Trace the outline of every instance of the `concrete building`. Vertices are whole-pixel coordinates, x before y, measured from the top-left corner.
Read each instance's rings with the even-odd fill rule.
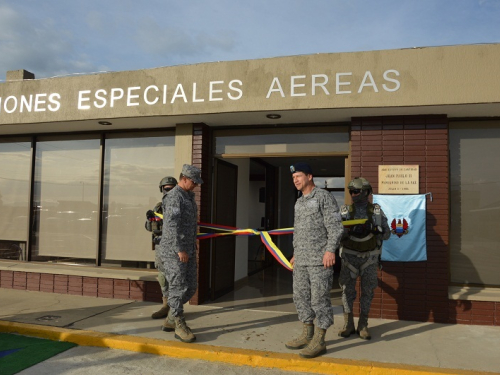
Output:
[[[316,182],[333,193],[341,204],[349,199],[344,190],[351,176],[364,176],[379,192],[379,165],[419,165],[418,194],[432,193],[433,200],[427,202],[427,262],[384,262],[371,312],[375,318],[495,325],[500,325],[500,232],[494,229],[500,209],[500,44],[488,44],[297,56],[157,68],[145,70],[40,79],[25,70],[9,71],[0,89],[0,287],[154,301],[162,298],[155,278],[150,233],[144,230],[145,212],[161,199],[157,184],[166,175],[178,176],[184,162],[200,166],[205,183],[196,190],[201,221],[246,228],[285,228],[293,225],[293,207],[296,196],[288,167],[298,159],[312,164]],[[199,290],[191,302],[197,304],[218,298],[250,275],[268,267],[278,267],[262,248],[258,237],[229,237],[199,242]],[[291,236],[280,236],[275,242],[287,257],[292,255]]]

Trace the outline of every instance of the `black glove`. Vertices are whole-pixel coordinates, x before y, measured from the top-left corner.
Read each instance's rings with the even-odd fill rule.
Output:
[[[354,226],[350,230],[352,234],[356,236],[363,236],[364,232],[365,234],[365,229],[363,224],[358,224]]]
[[[149,209],[146,213],[146,216],[148,220],[151,220],[155,218],[155,216],[154,211],[150,210]]]
[[[374,224],[370,222],[366,222],[365,224],[359,224],[352,227],[351,232],[353,235],[360,238],[364,237],[370,233],[377,234],[383,233],[383,229],[379,226],[375,226]]]

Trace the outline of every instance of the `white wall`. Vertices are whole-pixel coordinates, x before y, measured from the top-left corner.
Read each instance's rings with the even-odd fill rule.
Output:
[[[244,229],[249,227],[249,204],[250,200],[249,195],[249,189],[250,159],[223,159],[226,161],[238,166],[237,204],[237,208],[236,227]],[[235,263],[235,282],[247,276],[248,272],[248,236],[236,236]]]

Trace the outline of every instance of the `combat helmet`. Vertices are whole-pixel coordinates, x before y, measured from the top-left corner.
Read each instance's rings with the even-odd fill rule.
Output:
[[[349,182],[348,187],[349,190],[356,190],[358,189],[364,191],[368,190],[368,195],[373,192],[372,191],[372,187],[369,181],[364,178],[360,177],[355,177],[354,179]]]
[[[174,177],[170,176],[167,176],[162,179],[159,184],[159,188],[160,192],[163,192],[162,188],[166,185],[171,185],[175,186],[177,185],[177,181]]]

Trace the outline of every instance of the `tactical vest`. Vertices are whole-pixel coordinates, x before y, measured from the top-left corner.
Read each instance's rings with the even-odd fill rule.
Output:
[[[342,242],[343,247],[356,251],[361,252],[371,251],[380,248],[381,244],[376,235],[370,232],[366,234],[366,236],[362,238],[358,238],[350,235],[345,239]],[[375,226],[381,226],[381,210],[379,205],[368,203],[367,210],[368,219],[366,223],[371,222]],[[341,209],[341,215],[343,220],[349,220],[355,218],[355,205],[343,205]]]
[[[159,237],[163,234],[162,233],[163,220],[159,220],[155,221],[151,221],[151,227],[152,231],[155,236]],[[153,210],[156,213],[163,214],[162,203],[163,202],[158,202],[155,206]]]

